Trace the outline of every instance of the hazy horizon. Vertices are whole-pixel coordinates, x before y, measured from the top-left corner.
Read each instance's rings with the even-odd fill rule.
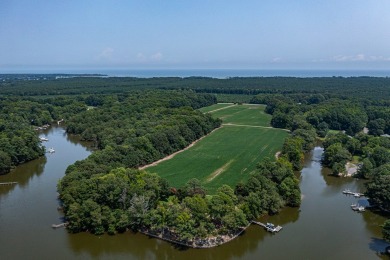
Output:
[[[281,69],[196,69],[119,69],[46,69],[27,69],[23,70],[19,69],[11,70],[2,70],[0,67],[0,81],[1,79],[1,75],[11,74],[16,75],[93,75],[91,74],[113,77],[132,77],[141,78],[164,77],[180,77],[184,78],[189,77],[204,77],[217,78],[221,79],[235,77],[296,77],[300,78],[331,77],[386,77],[386,78],[390,77],[390,70],[375,70],[370,69],[364,70],[354,70],[348,69],[342,70],[324,70],[314,69],[310,70],[294,69],[287,70]]]
[[[309,1],[301,0],[292,2],[282,1],[260,1],[250,0],[243,2],[225,0],[207,1],[202,0],[196,1],[113,1],[91,0],[81,1],[5,0],[0,2],[0,71],[9,70],[58,70],[81,69],[96,70],[119,69],[203,69],[316,70],[390,70],[390,17],[387,12],[390,8],[390,1],[382,0]]]

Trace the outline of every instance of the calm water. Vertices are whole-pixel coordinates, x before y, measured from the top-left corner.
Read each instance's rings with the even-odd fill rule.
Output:
[[[56,152],[40,159],[22,165],[6,176],[0,176],[0,182],[17,181],[17,186],[0,186],[0,259],[69,259],[73,258],[86,259],[90,258],[109,259],[257,259],[373,259],[381,258],[375,252],[382,251],[388,245],[381,240],[380,226],[386,219],[370,212],[356,213],[350,209],[350,204],[356,202],[356,198],[344,196],[341,191],[346,188],[362,192],[363,182],[351,179],[329,177],[326,169],[322,169],[319,162],[322,153],[322,149],[316,148],[306,161],[306,165],[300,176],[301,180],[301,187],[304,198],[300,209],[285,209],[280,215],[262,218],[263,221],[270,221],[284,226],[280,233],[273,235],[256,226],[252,226],[238,239],[217,248],[202,250],[176,248],[171,244],[139,234],[127,233],[114,236],[96,236],[85,233],[77,234],[69,234],[63,229],[51,230],[51,224],[61,222],[61,214],[55,209],[58,205],[56,187],[57,180],[62,177],[67,166],[75,161],[86,157],[91,153],[76,138],[67,136],[62,128],[53,128],[43,134],[50,140],[44,145],[55,148]]]
[[[137,77],[141,78],[164,77],[188,77],[195,76],[219,78],[240,77],[334,77],[357,77],[361,76],[380,77],[390,77],[390,70],[334,70],[304,69],[57,69],[43,70],[26,69],[24,70],[0,69],[0,73],[10,73],[53,74],[59,74],[63,73],[68,74],[100,74],[112,77]]]

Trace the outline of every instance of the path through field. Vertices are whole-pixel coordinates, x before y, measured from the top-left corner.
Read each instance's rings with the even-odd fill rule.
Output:
[[[279,128],[275,128],[270,126],[262,126],[246,125],[235,124],[229,123],[225,123],[227,124],[222,124],[222,126],[233,126],[250,127],[257,128],[272,129],[285,131],[290,132],[290,130],[286,129]]]
[[[213,110],[206,112],[207,113],[211,113],[221,110],[226,109],[231,107],[236,106],[236,104],[232,104],[232,105],[224,107],[223,107]]]

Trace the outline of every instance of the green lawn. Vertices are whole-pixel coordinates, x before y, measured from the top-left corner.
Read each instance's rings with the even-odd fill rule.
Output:
[[[332,130],[330,129],[327,134],[328,135],[334,135],[339,133],[343,131],[339,130]]]
[[[147,171],[157,173],[162,177],[167,179],[172,186],[177,187],[182,187],[189,180],[193,178],[199,179],[207,189],[209,193],[214,193],[219,186],[227,184],[233,187],[239,182],[248,178],[250,173],[254,171],[257,163],[264,157],[274,158],[276,152],[281,149],[283,142],[288,133],[284,130],[242,126],[224,126],[203,139],[189,149],[181,153],[177,154],[174,158],[162,162],[156,166],[148,168]],[[253,111],[259,113],[258,109],[251,111],[248,107],[245,111],[251,115],[247,115],[243,112],[241,107],[237,110],[229,110],[234,113],[237,112],[242,118],[240,121],[238,115],[232,117],[234,122],[247,124],[252,115]],[[264,121],[259,120],[253,120],[259,124]],[[224,111],[229,109],[219,110]]]
[[[251,125],[254,126],[270,126],[271,115],[264,113],[265,105],[254,105],[244,104],[242,105],[238,105],[227,107],[223,109],[217,110],[213,112],[209,112],[213,117],[217,117],[222,119],[224,124],[228,123],[229,124]]]

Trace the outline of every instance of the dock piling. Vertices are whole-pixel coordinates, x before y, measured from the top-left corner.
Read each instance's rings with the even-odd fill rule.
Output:
[[[0,185],[13,185],[18,183],[16,182],[4,182],[0,183]]]

